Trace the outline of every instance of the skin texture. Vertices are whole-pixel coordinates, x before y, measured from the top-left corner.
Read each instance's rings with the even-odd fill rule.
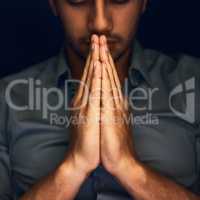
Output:
[[[85,83],[85,87],[80,85],[75,96],[71,102],[72,107],[76,108],[82,105],[80,109],[76,110],[71,113],[81,119],[81,116],[88,120],[83,124],[79,123],[71,127],[72,138],[71,143],[70,150],[66,153],[66,157],[58,168],[47,177],[43,179],[31,188],[20,200],[38,200],[42,199],[57,200],[63,200],[74,199],[82,184],[91,172],[101,163],[107,171],[113,175],[122,185],[128,191],[132,197],[138,200],[199,200],[200,198],[168,179],[149,168],[138,161],[135,153],[131,135],[131,125],[124,122],[124,120],[129,114],[130,110],[127,99],[122,95],[121,86],[123,80],[126,76],[126,71],[128,68],[128,55],[131,50],[128,43],[133,39],[137,29],[137,24],[140,16],[145,9],[146,1],[134,0],[130,0],[125,3],[119,4],[103,0],[85,1],[86,3],[73,6],[66,0],[49,0],[55,15],[58,15],[63,25],[66,37],[66,55],[72,70],[73,77],[81,80]],[[109,43],[109,39],[113,36],[117,36],[118,42]]]

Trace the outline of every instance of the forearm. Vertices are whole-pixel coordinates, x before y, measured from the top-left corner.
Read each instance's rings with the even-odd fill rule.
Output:
[[[153,200],[157,199],[162,200],[200,200],[200,198],[183,187],[179,185],[165,177],[154,171],[148,167],[138,162],[138,164],[133,163],[129,165],[128,169],[124,170],[119,176],[118,174],[118,179],[131,195],[134,199],[141,200]]]
[[[70,162],[65,163],[61,164],[56,170],[47,177],[43,179],[40,181],[29,190],[20,200],[42,200],[46,199],[51,200],[70,200],[74,199],[79,190],[80,187],[84,181],[87,177],[87,176],[84,172],[79,169],[78,169]]]

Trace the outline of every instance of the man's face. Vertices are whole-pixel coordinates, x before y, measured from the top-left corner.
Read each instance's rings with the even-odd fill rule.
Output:
[[[128,49],[135,35],[140,15],[144,12],[147,0],[49,0],[52,8],[55,14],[59,16],[65,32],[65,36],[67,43],[72,50],[81,58],[86,58],[89,50],[90,38],[93,33],[99,35],[103,34],[107,37],[110,50],[113,57],[116,60]]]

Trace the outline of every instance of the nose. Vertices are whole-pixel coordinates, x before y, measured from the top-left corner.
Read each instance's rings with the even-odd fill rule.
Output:
[[[108,11],[107,4],[106,6],[105,0],[94,0],[93,6],[89,15],[88,26],[88,28],[91,33],[92,34],[96,34],[98,35],[105,34],[105,35],[109,33],[112,29],[112,19]]]

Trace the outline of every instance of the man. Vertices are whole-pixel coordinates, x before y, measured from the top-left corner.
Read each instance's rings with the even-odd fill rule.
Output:
[[[65,33],[66,39],[65,48],[58,58],[52,58],[47,61],[14,75],[1,79],[0,148],[0,200],[8,199],[35,200],[46,199],[50,200],[87,199],[108,200],[112,199],[177,200],[199,200],[198,190],[199,186],[200,159],[199,98],[199,87],[200,63],[198,59],[185,56],[176,61],[158,52],[149,50],[143,51],[135,39],[139,19],[146,8],[147,0],[49,0],[53,12],[61,20]],[[62,95],[65,91],[62,82],[70,78],[81,81],[77,88],[71,83],[70,90],[70,112],[66,111],[67,100],[63,101]],[[56,115],[65,115],[72,117],[79,123],[72,123],[65,128],[61,122],[50,118]],[[126,120],[133,113],[137,117],[133,124]],[[125,94],[125,81],[127,77],[130,84]],[[191,110],[193,104],[197,112],[193,117]],[[182,93],[183,88],[190,91],[186,94]],[[154,114],[153,118],[148,116],[148,111]],[[134,94],[137,98],[127,98]],[[48,111],[52,111],[54,115],[49,114]],[[182,111],[187,111],[185,115]]]

